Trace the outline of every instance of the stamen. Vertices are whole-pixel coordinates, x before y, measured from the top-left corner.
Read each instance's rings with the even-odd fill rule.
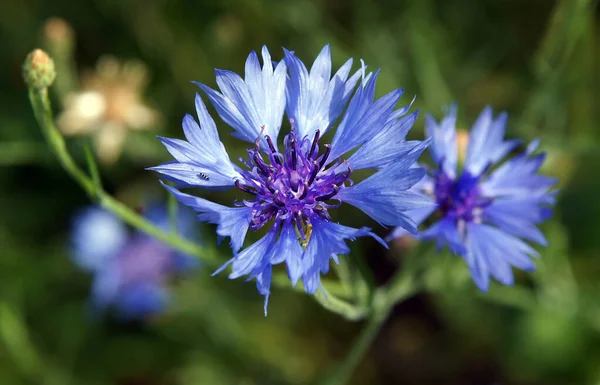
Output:
[[[275,162],[279,165],[282,165],[281,161],[277,155],[279,155],[277,151],[271,138],[267,135],[265,138],[267,142],[271,152],[273,154],[273,158]]]
[[[311,185],[314,181],[316,177],[316,176],[320,170],[319,163],[315,160],[313,163],[314,167],[311,173],[310,177],[308,181],[308,184]]]
[[[275,194],[276,192],[276,191],[271,185],[273,181],[272,175],[271,177],[270,175],[267,179],[265,184],[267,188],[271,193]]]
[[[296,170],[297,162],[297,144],[295,136],[293,136],[291,142],[292,154],[291,165],[293,170]]]
[[[308,154],[308,159],[311,159],[313,154],[314,153],[318,142],[320,138],[320,132],[318,129],[315,133],[315,135],[312,143],[311,148]]]
[[[309,190],[309,186],[307,182],[305,181],[303,185],[303,190],[302,194],[297,198],[300,200],[305,199],[307,195]]]
[[[245,192],[249,193],[253,195],[257,195],[257,191],[253,190],[246,186],[242,185],[240,181],[238,180],[235,181],[235,186],[239,189]]]
[[[336,185],[333,186],[333,190],[331,193],[321,196],[315,198],[315,200],[320,201],[324,201],[330,199],[334,196],[339,192],[339,187]]]
[[[325,151],[323,155],[319,164],[319,169],[322,169],[326,162],[329,155],[331,151],[331,145],[327,144],[323,147],[325,147]]]
[[[269,166],[265,163],[261,156],[259,152],[255,152],[253,158],[256,165],[262,172],[265,176],[269,176],[270,172]]]

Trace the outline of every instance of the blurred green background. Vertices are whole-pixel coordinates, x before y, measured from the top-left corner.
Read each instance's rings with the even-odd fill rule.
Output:
[[[405,105],[416,95],[415,107],[441,118],[441,108],[453,100],[459,104],[459,127],[468,128],[485,105],[509,111],[509,136],[530,140],[538,136],[549,155],[543,172],[560,178],[560,193],[555,218],[542,226],[550,242],[533,274],[517,274],[519,287],[505,289],[494,283],[488,295],[477,292],[462,261],[445,253],[432,255],[425,277],[428,290],[398,305],[354,374],[351,384],[528,384],[600,384],[600,199],[600,159],[598,70],[598,11],[595,2],[583,0],[414,0],[400,1],[326,0],[322,1],[258,0],[193,1],[189,0],[4,1],[0,1],[0,237],[0,384],[108,384],[131,385],[188,384],[315,384],[342,360],[361,326],[326,311],[308,296],[274,288],[267,318],[262,315],[262,300],[251,283],[210,276],[211,271],[201,270],[187,279],[173,282],[174,303],[167,314],[135,324],[90,320],[84,308],[92,278],[72,265],[68,252],[68,231],[74,211],[89,204],[87,197],[53,159],[34,120],[21,77],[21,65],[27,53],[37,46],[59,54],[62,47],[45,24],[50,17],[60,17],[70,25],[74,53],[73,68],[56,56],[59,74],[53,98],[57,115],[72,80],[95,68],[98,58],[107,55],[144,62],[150,72],[142,100],[161,114],[151,130],[130,133],[118,161],[100,166],[106,188],[133,208],[149,197],[166,197],[148,168],[170,158],[153,135],[181,137],[180,121],[185,113],[193,113],[194,79],[214,87],[214,67],[242,72],[246,54],[267,44],[275,60],[280,60],[282,47],[294,50],[306,62],[311,62],[325,43],[331,43],[334,63],[339,67],[347,57],[363,58],[371,69],[382,67],[378,95],[403,86]],[[366,259],[379,283],[385,282],[400,264],[410,242],[397,242],[389,252],[367,239],[352,244],[353,256]],[[371,225],[382,236],[386,231],[356,211],[348,210],[344,220],[352,225]],[[83,165],[83,138],[68,139],[73,153]],[[244,145],[222,133],[222,141],[241,156]],[[231,202],[233,194],[205,194],[219,202]],[[410,137],[423,136],[423,118],[419,118]],[[202,227],[207,242],[213,242],[212,227]],[[220,249],[224,261],[231,256],[226,244]],[[68,41],[68,30],[58,30],[62,42]]]

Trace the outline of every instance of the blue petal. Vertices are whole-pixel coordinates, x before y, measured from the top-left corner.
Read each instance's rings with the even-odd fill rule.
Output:
[[[514,281],[510,266],[514,266],[527,271],[532,271],[535,267],[529,256],[537,256],[537,253],[531,247],[521,240],[495,228],[484,224],[471,223],[467,225],[467,242],[468,252],[465,257],[475,282],[482,291],[486,291],[489,284],[489,277],[490,275],[500,282],[506,285],[512,285]]]
[[[252,273],[254,271],[263,271],[270,263],[270,253],[277,236],[277,228],[273,227],[266,235],[248,247],[244,249],[238,254],[227,264],[215,272],[215,274],[221,271],[226,265],[231,264],[232,266],[232,271],[228,278],[233,279]]]
[[[174,188],[163,183],[163,186],[177,198],[179,202],[201,213],[198,217],[200,221],[217,224],[217,234],[221,237],[231,237],[230,246],[235,253],[242,247],[249,225],[252,212],[252,208],[242,207],[237,207],[233,208],[220,205],[198,197],[183,193]]]
[[[428,114],[425,119],[425,131],[427,136],[432,138],[432,144],[430,147],[430,153],[432,158],[436,165],[440,165],[443,171],[452,178],[456,175],[457,163],[457,150],[456,121],[457,109],[456,104],[452,104],[449,108],[447,114],[438,125],[432,116]]]
[[[349,80],[348,77],[352,63],[351,59],[346,62],[331,79],[331,63],[329,46],[326,45],[317,58],[311,69],[310,74],[304,64],[292,52],[285,50],[285,61],[290,72],[287,87],[287,105],[286,109],[288,117],[293,121],[293,125],[300,139],[306,136],[313,138],[317,129],[323,135],[337,119],[345,107],[354,88],[362,74],[361,70],[357,71]]]
[[[489,206],[485,208],[484,213],[485,220],[490,221],[504,231],[537,243],[546,247],[547,242],[542,232],[535,226],[551,216],[552,210],[546,207],[540,206],[539,201],[530,196],[529,198],[513,199],[500,199],[496,200]]]
[[[303,250],[298,240],[294,226],[290,221],[287,221],[283,224],[281,232],[272,252],[270,263],[274,265],[285,262],[287,267],[288,275],[294,287],[302,275],[302,265],[301,261]]]
[[[494,121],[492,108],[488,106],[482,112],[474,124],[470,134],[465,162],[465,168],[473,175],[479,175],[486,167],[499,161],[514,148],[520,144],[518,140],[508,141],[504,141],[505,128],[507,119],[507,114],[502,112]]]
[[[463,255],[467,252],[462,237],[458,230],[456,221],[450,218],[443,218],[429,228],[425,230],[420,234],[419,238],[423,240],[435,239],[438,249],[440,249],[444,246],[447,245],[454,254]]]
[[[196,94],[196,108],[201,126],[189,115],[185,116],[182,124],[185,135],[189,142],[177,139],[159,138],[171,155],[175,158],[177,162],[169,162],[159,166],[148,168],[164,175],[168,179],[183,185],[210,188],[221,188],[233,186],[235,180],[242,178],[231,161],[223,145],[219,140],[215,125],[200,97]]]
[[[82,269],[94,271],[103,267],[109,260],[113,258],[126,243],[128,235],[126,226],[115,216],[111,213],[103,209],[94,207],[90,207],[78,213],[75,217],[71,234],[72,256],[75,263]]]
[[[507,196],[522,197],[547,195],[549,190],[556,182],[555,178],[536,174],[545,159],[545,154],[543,153],[533,156],[529,156],[525,153],[507,161],[494,171],[491,174],[488,179],[483,181],[481,185],[483,194],[492,197]]]
[[[263,272],[256,275],[256,283],[258,292],[265,297],[264,302],[264,313],[267,317],[267,310],[270,293],[270,289],[272,273],[272,269],[270,265],[261,271]]]
[[[235,136],[249,142],[254,142],[261,134],[270,136],[276,144],[285,107],[286,65],[284,61],[280,61],[274,70],[270,55],[266,47],[263,47],[262,53],[263,59],[263,68],[261,73],[255,51],[251,53],[246,62],[246,76],[245,80],[232,71],[216,70],[217,83],[221,92],[220,93],[200,83],[195,83],[204,90],[222,119],[236,130]]]
[[[347,160],[353,170],[372,168],[380,168],[386,166],[394,161],[407,155],[419,142],[415,141],[404,141],[404,135],[414,123],[419,112],[417,111],[399,120],[391,123],[381,132],[370,139],[353,154]]]
[[[382,130],[386,128],[394,108],[403,93],[403,89],[397,89],[374,101],[375,84],[377,79],[378,72],[370,78],[365,87],[359,87],[351,101],[347,110],[340,124],[337,129],[331,145],[331,152],[330,159],[334,160],[359,145],[364,143],[374,136],[378,135]]]
[[[383,169],[356,185],[342,189],[335,198],[355,206],[380,223],[384,225],[400,226],[405,228],[413,234],[417,235],[417,230],[413,221],[406,215],[406,211],[433,206],[433,201],[429,198],[407,190],[421,180],[425,174],[425,170],[417,167],[410,168],[427,146],[428,142],[421,142],[409,154]]]
[[[433,205],[431,206],[422,208],[408,211],[405,214],[411,219],[413,223],[417,226],[419,225],[433,213],[437,206]],[[395,238],[401,237],[408,234],[408,232],[405,228],[401,227],[396,227],[384,240],[389,241]]]
[[[374,238],[383,245],[385,245],[384,241],[372,233],[369,228],[365,228],[357,229],[348,227],[315,217],[311,219],[312,229],[312,233],[306,249],[302,257],[303,273],[303,280],[305,291],[310,294],[314,294],[320,286],[320,275],[328,272],[329,268],[329,258],[337,259],[337,254],[348,254],[350,250],[344,241],[349,240],[353,241],[356,237],[365,236],[370,236]]]

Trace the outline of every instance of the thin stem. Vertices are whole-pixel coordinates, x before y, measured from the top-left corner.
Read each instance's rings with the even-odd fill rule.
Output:
[[[406,257],[405,263],[394,276],[386,286],[379,288],[374,293],[371,305],[371,316],[357,338],[352,345],[347,355],[340,365],[321,383],[324,385],[342,385],[347,383],[354,371],[356,367],[361,361],[378,334],[379,331],[396,304],[401,302],[412,296],[421,289],[422,284],[418,278],[423,261],[421,253],[422,248],[415,248]]]
[[[165,232],[120,202],[96,187],[94,182],[75,162],[67,150],[65,140],[54,124],[52,113],[48,96],[47,89],[36,90],[30,88],[29,96],[36,118],[50,147],[67,173],[78,183],[91,198],[99,203],[104,208],[110,211],[127,223],[179,250],[200,259],[209,266],[217,267],[222,263],[219,259],[215,250],[200,247],[194,243],[175,234]]]
[[[370,318],[358,337],[354,342],[351,348],[343,362],[332,376],[323,383],[329,385],[346,384],[351,377],[356,367],[362,360],[368,349],[372,344],[380,329],[392,308],[388,308],[386,312],[381,313],[376,316],[375,315]]]
[[[326,309],[338,314],[349,320],[354,321],[362,319],[369,314],[370,310],[361,306],[357,306],[340,298],[336,297],[333,293],[323,288],[314,294],[314,299]]]
[[[52,150],[57,157],[62,166],[80,185],[89,195],[93,196],[95,192],[94,185],[92,181],[76,164],[66,149],[66,144],[63,137],[56,128],[54,124],[48,96],[47,89],[38,89],[29,88],[29,96],[34,112],[36,119],[42,128],[43,133]]]
[[[357,365],[360,363],[375,339],[383,324],[396,304],[408,298],[417,292],[419,287],[415,281],[415,272],[404,268],[403,271],[397,274],[388,285],[376,291],[373,300],[372,306],[373,310],[371,316],[357,338],[352,345],[350,350],[344,360],[336,370],[321,383],[324,385],[342,385],[347,383],[354,371]]]

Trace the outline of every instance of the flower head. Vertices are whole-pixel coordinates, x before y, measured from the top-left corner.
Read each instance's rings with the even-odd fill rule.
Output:
[[[168,294],[165,286],[168,279],[177,274],[183,273],[196,265],[198,260],[177,252],[158,240],[142,233],[129,233],[124,223],[108,211],[97,207],[90,207],[79,213],[75,219],[71,236],[72,242],[72,256],[75,263],[82,269],[94,273],[94,280],[91,297],[91,304],[94,312],[102,312],[112,305],[123,319],[139,318],[163,312],[168,303]],[[153,206],[146,210],[145,216],[157,226],[168,229],[168,222],[166,208],[162,206]],[[194,217],[181,210],[177,220],[178,230],[181,234],[190,236]]]
[[[261,68],[257,54],[252,52],[247,59],[244,78],[230,71],[216,70],[218,91],[197,82],[212,103],[222,120],[232,127],[236,137],[250,143],[247,158],[234,165],[219,138],[216,127],[200,96],[196,95],[196,108],[199,124],[189,115],[183,119],[183,129],[187,140],[160,138],[176,161],[151,168],[181,187],[198,187],[212,189],[238,188],[244,200],[228,207],[167,187],[180,201],[200,212],[199,220],[216,224],[219,237],[230,237],[234,257],[218,271],[232,265],[231,279],[246,275],[256,279],[259,292],[265,296],[265,313],[270,289],[272,266],[284,262],[293,285],[302,278],[306,292],[313,294],[320,288],[320,274],[328,271],[330,257],[337,262],[337,255],[350,252],[345,241],[361,236],[370,236],[382,241],[367,228],[354,229],[332,221],[331,211],[346,202],[359,208],[383,225],[401,226],[416,234],[416,228],[404,212],[433,204],[429,199],[406,191],[423,177],[424,170],[412,167],[428,142],[407,142],[404,137],[416,119],[417,112],[406,115],[410,106],[395,109],[403,90],[396,90],[376,100],[374,96],[377,73],[365,73],[365,66],[350,76],[352,60],[348,60],[332,77],[329,47],[325,46],[309,71],[293,52],[284,51],[284,60],[274,64],[266,47],[262,49],[263,64]],[[255,231],[266,229],[266,235],[241,251],[248,229]],[[354,185],[349,177],[357,169],[373,169],[373,175]],[[339,121],[330,145],[322,137]],[[282,122],[289,123],[289,132],[279,141]]]
[[[120,62],[112,57],[102,57],[98,62],[96,71],[86,74],[82,80],[82,90],[67,97],[64,111],[58,118],[57,123],[62,132],[67,135],[83,135],[94,134],[97,155],[101,161],[108,164],[113,163],[117,160],[120,154],[129,130],[141,130],[148,129],[157,123],[159,114],[141,101],[141,94],[148,79],[147,69],[143,63],[135,61]]]
[[[539,255],[525,240],[546,245],[545,237],[536,226],[551,216],[555,192],[550,190],[556,182],[554,178],[539,175],[538,171],[546,157],[544,153],[534,154],[538,141],[531,142],[525,150],[501,163],[504,158],[520,146],[520,142],[516,140],[505,141],[504,136],[507,117],[505,112],[494,118],[490,106],[483,110],[466,139],[466,155],[459,154],[461,140],[456,129],[456,107],[453,105],[439,124],[429,115],[426,119],[426,133],[433,138],[430,153],[436,167],[411,190],[432,197],[438,206],[411,211],[411,218],[417,223],[421,223],[437,210],[441,218],[419,235],[421,239],[436,239],[439,248],[447,244],[454,253],[463,257],[467,263],[474,281],[481,290],[486,291],[489,285],[490,276],[507,286],[513,283],[512,266],[528,271],[534,270],[535,266],[529,257]],[[405,229],[398,228],[387,238],[394,238],[405,234]],[[464,164],[459,165],[460,158],[464,158]]]
[[[56,78],[56,73],[54,61],[47,53],[40,49],[35,49],[27,56],[22,69],[23,73],[23,77],[27,85],[37,90],[44,89],[50,87]]]

